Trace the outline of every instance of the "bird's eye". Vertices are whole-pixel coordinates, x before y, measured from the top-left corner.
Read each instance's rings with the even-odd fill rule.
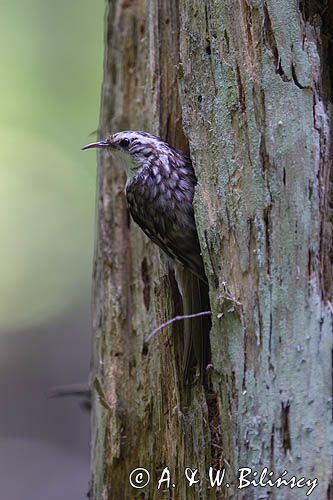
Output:
[[[121,139],[119,143],[120,146],[122,147],[126,147],[130,144],[130,140],[127,138],[123,138],[125,139]]]

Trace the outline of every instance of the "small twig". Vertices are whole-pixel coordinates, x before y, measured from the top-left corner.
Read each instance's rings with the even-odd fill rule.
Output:
[[[54,398],[70,396],[69,397],[75,396],[86,397],[90,397],[90,388],[88,383],[76,383],[60,386],[56,386],[49,389],[47,393],[48,398]]]
[[[238,300],[236,298],[229,290],[225,281],[222,282],[222,283],[224,287],[225,293],[225,297],[228,301],[229,300],[234,303],[238,306],[242,306],[242,303]]]
[[[178,315],[163,323],[153,330],[153,331],[146,335],[144,339],[145,343],[149,342],[157,333],[163,329],[176,321],[187,319],[195,318],[196,317],[212,315],[212,311],[203,311],[198,313],[186,315]]]

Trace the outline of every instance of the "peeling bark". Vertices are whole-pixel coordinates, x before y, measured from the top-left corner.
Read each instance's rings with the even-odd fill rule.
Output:
[[[278,476],[286,469],[289,477],[318,478],[319,484],[309,498],[332,499],[332,231],[332,171],[331,126],[332,104],[332,2],[318,1],[261,0],[213,1],[115,0],[107,5],[106,24],[105,70],[101,109],[100,136],[122,129],[141,129],[156,133],[183,150],[189,147],[199,181],[195,202],[196,217],[210,289],[213,316],[212,347],[214,369],[211,387],[205,391],[199,382],[189,387],[183,385],[181,369],[184,326],[178,323],[153,339],[146,349],[142,338],[155,326],[183,310],[172,265],[129,219],[123,193],[124,175],[105,153],[98,156],[98,226],[95,259],[93,379],[98,380],[93,413],[91,498],[96,500],[114,498],[221,498],[274,499],[305,498],[306,489],[257,487],[237,490],[238,468],[247,466],[260,471],[266,466]],[[131,470],[143,466],[151,473],[151,484],[142,490],[134,490],[127,479]],[[209,488],[208,468],[213,464],[217,468],[225,467],[229,488]],[[165,466],[170,468],[173,484],[165,494],[157,490],[158,479]],[[184,476],[185,467],[198,467],[202,482],[190,488]]]

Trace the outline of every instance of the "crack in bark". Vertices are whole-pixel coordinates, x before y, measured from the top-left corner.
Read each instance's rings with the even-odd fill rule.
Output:
[[[261,303],[259,293],[260,292],[256,291],[256,297],[258,313],[259,332],[259,342],[260,346],[262,346],[263,340],[263,320],[260,303]]]
[[[275,424],[273,424],[272,427],[271,431],[270,448],[270,470],[274,470],[275,458],[274,447],[275,449]]]
[[[286,456],[287,451],[292,449],[291,448],[290,423],[289,424],[290,404],[288,400],[286,403],[282,402],[281,405],[281,418],[280,416],[281,424],[281,429],[280,429],[282,445],[283,447],[284,453]]]
[[[273,56],[274,61],[275,65],[275,71],[281,78],[284,82],[289,82],[290,80],[284,72],[278,50],[277,45],[268,10],[266,0],[263,5],[264,19],[264,24],[266,45],[270,50]]]
[[[244,350],[243,373],[242,386],[242,390],[245,391],[246,389],[246,383],[247,363],[247,358],[248,354],[247,349],[248,335],[245,318],[244,315],[244,309],[242,304],[239,304],[240,317],[244,335]]]
[[[214,284],[217,289],[219,285],[219,283],[218,274],[217,274],[213,260],[211,250],[209,243],[207,234],[207,230],[204,230],[204,237],[208,254],[209,258],[213,273],[214,279]]]
[[[332,480],[329,485],[328,487],[327,494],[327,500],[333,500],[333,480]]]
[[[263,218],[265,225],[265,246],[266,254],[267,272],[269,278],[271,275],[271,244],[270,240],[271,234],[271,217],[272,205],[270,204],[269,206],[264,209],[264,213]]]
[[[240,71],[238,63],[236,66],[236,72],[237,82],[239,97],[239,105],[241,113],[243,113],[247,110],[246,109],[245,93],[242,81]]]
[[[148,271],[148,265],[146,257],[143,258],[141,265],[141,276],[143,284],[143,300],[146,310],[149,311],[150,305],[150,301],[151,283],[150,274]]]
[[[313,97],[313,119],[314,127],[318,132],[319,157],[317,162],[320,204],[320,227],[319,266],[319,275],[322,294],[325,301],[333,299],[333,267],[332,263],[333,249],[333,212],[330,206],[333,195],[333,169],[332,165],[333,153],[332,149],[333,131],[331,124],[332,116],[333,80],[333,65],[331,55],[333,48],[333,16],[332,9],[328,8],[329,2],[320,1],[314,2],[306,0],[300,2],[300,9],[303,14],[305,35],[315,41],[320,58],[320,65],[313,59],[313,77],[314,83],[312,87]]]
[[[291,67],[292,71],[292,76],[294,83],[298,88],[303,89],[306,87],[302,86],[298,80],[298,79],[296,74],[295,65],[293,62]]]

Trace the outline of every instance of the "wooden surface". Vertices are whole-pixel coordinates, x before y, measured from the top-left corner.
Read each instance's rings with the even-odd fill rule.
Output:
[[[143,345],[143,336],[182,308],[171,264],[128,218],[123,192],[124,174],[104,152],[98,156],[98,225],[95,260],[94,299],[93,380],[97,380],[93,410],[92,447],[92,499],[127,498],[190,498],[304,499],[307,489],[258,487],[236,490],[239,467],[251,467],[259,472],[266,466],[278,476],[286,469],[289,477],[319,478],[311,499],[331,498],[332,458],[332,311],[331,252],[332,230],[329,210],[331,81],[328,54],[331,17],[318,4],[303,2],[301,7],[289,0],[189,1],[115,0],[107,5],[105,67],[101,109],[101,137],[118,130],[143,129],[160,135],[176,147],[187,148],[183,124],[199,181],[195,209],[210,288],[213,317],[212,344],[214,372],[212,389],[205,392],[199,383],[185,388],[181,378],[182,324],[155,337],[146,350]],[[225,469],[230,487],[218,492],[209,487],[207,470],[211,464]],[[135,467],[145,467],[151,473],[151,484],[141,491],[131,487],[127,477]],[[163,492],[156,489],[159,476],[166,465],[171,469],[173,486]],[[190,488],[184,476],[185,467],[199,468],[201,483]]]

